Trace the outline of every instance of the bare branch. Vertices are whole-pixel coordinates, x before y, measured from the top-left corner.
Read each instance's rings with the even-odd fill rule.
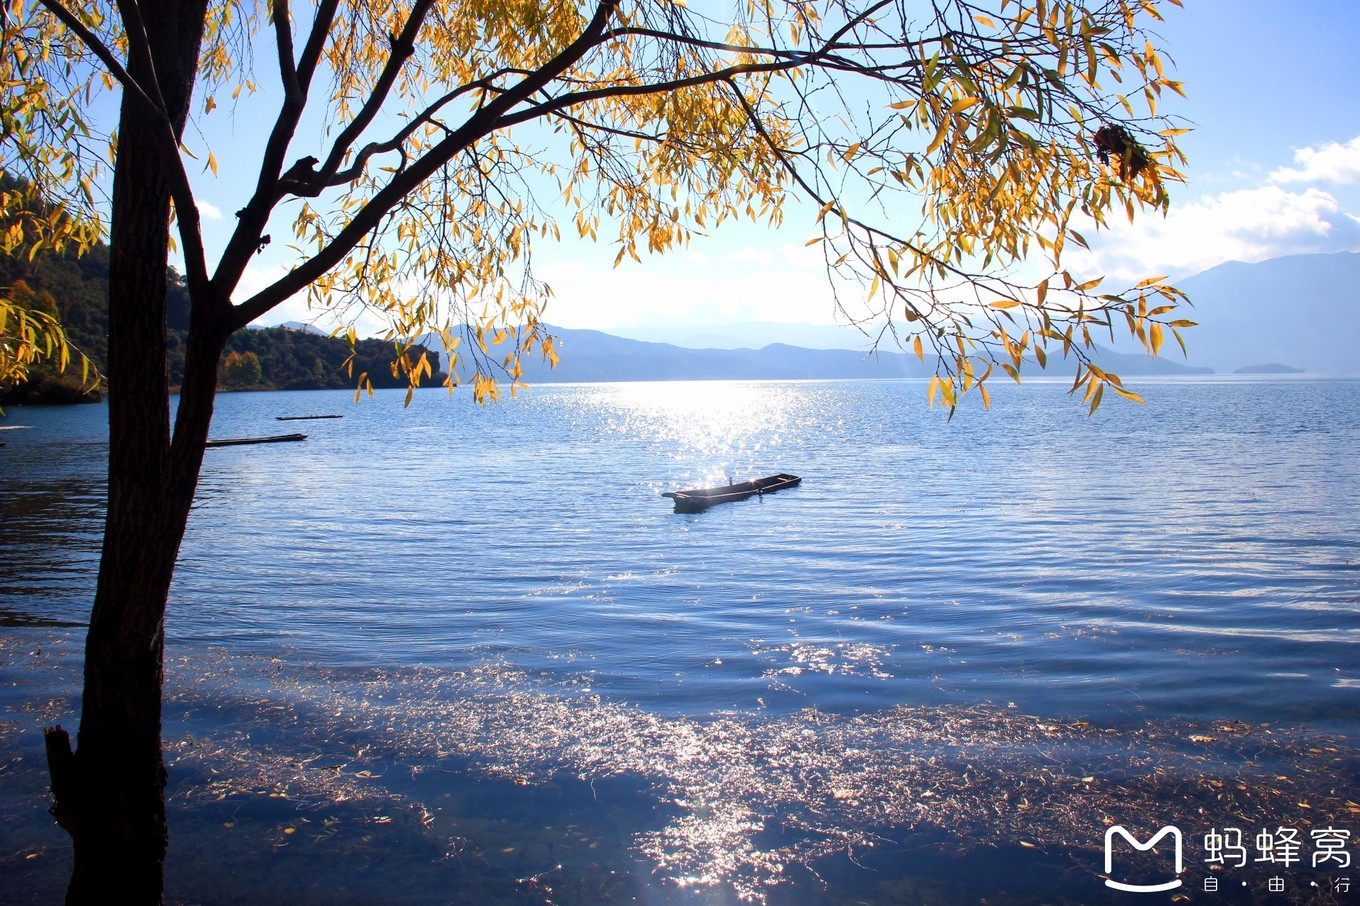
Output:
[[[296,68],[300,87],[305,97],[321,56],[339,5],[339,0],[323,0],[318,5],[308,40]]]
[[[119,9],[122,14],[130,49],[130,66],[144,68],[147,75],[147,90],[136,92],[145,102],[148,110],[158,122],[160,139],[156,143],[156,150],[167,173],[171,196],[175,205],[176,219],[186,266],[186,279],[197,288],[206,289],[208,285],[206,254],[202,241],[201,222],[189,179],[179,152],[179,137],[161,89],[150,42],[137,0],[119,0]]]
[[[143,100],[149,110],[164,112],[163,106],[156,103],[138,81],[131,76],[107,45],[58,0],[37,0],[41,5],[53,14],[77,35],[105,66],[112,77],[128,91]]]
[[[215,290],[223,297],[229,297],[256,250],[270,215],[281,194],[277,188],[288,149],[305,108],[313,76],[339,5],[339,0],[322,0],[317,9],[310,34],[299,63],[295,69],[284,43],[291,49],[291,27],[289,23],[280,24],[279,8],[276,7],[276,30],[282,27],[288,36],[278,35],[281,75],[285,83],[285,98],[264,150],[255,192],[239,213],[237,226],[220,260],[213,281]],[[287,14],[286,0],[279,0],[282,11]],[[295,93],[289,89],[290,74]]]
[[[601,0],[596,12],[577,39],[537,70],[474,113],[466,122],[410,166],[395,175],[385,187],[377,192],[326,247],[268,288],[235,306],[235,325],[243,327],[316,280],[340,263],[406,196],[476,140],[508,125],[506,113],[566,71],[595,46],[617,7],[619,0]]]
[[[400,34],[391,36],[391,52],[382,72],[359,112],[338,136],[328,156],[319,169],[314,188],[318,191],[333,177],[353,145],[372,122],[387,99],[402,68],[415,51],[415,41],[435,0],[416,0]]]
[[[325,186],[337,186],[350,182],[362,173],[370,159],[375,155],[400,150],[407,140],[425,125],[437,125],[448,133],[453,131],[437,121],[436,117],[451,102],[473,91],[498,92],[505,90],[494,83],[504,75],[515,74],[528,75],[526,71],[506,68],[481,79],[461,86],[447,93],[432,103],[406,126],[390,139],[383,142],[374,142],[367,145],[358,153],[350,166],[333,174],[323,182]]]
[[[275,32],[280,74],[285,93],[286,103],[293,104],[301,104],[304,100],[293,58],[293,50],[290,13],[287,0],[273,0],[272,18]]]

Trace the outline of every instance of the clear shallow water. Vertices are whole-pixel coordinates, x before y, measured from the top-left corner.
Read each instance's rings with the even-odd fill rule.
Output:
[[[233,394],[220,397],[214,437],[307,431],[307,443],[210,449],[172,595],[168,630],[180,677],[248,672],[252,690],[291,684],[279,708],[309,703],[321,715],[368,715],[365,739],[428,766],[457,753],[511,775],[650,773],[683,815],[629,838],[646,863],[688,878],[769,878],[773,847],[751,844],[772,826],[830,826],[855,841],[881,824],[913,825],[922,782],[906,765],[923,748],[949,748],[959,720],[982,722],[969,747],[997,777],[1019,777],[1058,719],[1125,728],[1233,720],[1348,733],[1360,711],[1360,382],[1223,380],[1144,384],[1145,408],[1110,402],[1091,419],[1054,383],[996,389],[993,410],[964,409],[951,421],[927,408],[920,383],[733,383],[547,386],[491,409],[431,390],[404,411],[397,393],[354,405],[349,393]],[[91,596],[100,524],[103,408],[13,410],[5,423],[32,427],[2,432],[0,614],[17,626],[82,622]],[[692,515],[673,514],[660,491],[781,471],[803,475],[802,487]],[[831,775],[877,746],[887,761],[864,769],[899,795],[858,810],[864,784]],[[904,709],[936,709],[925,737],[885,737],[882,722],[900,725]],[[808,732],[819,741],[790,788],[777,756]],[[1070,803],[1009,832],[1073,844],[1055,829]],[[522,738],[546,726],[571,727],[571,739],[536,749]],[[1080,738],[1075,759],[1113,764],[1099,740]],[[958,782],[950,799],[958,823],[980,807]],[[276,669],[233,668],[221,652],[249,660],[287,656]],[[344,413],[345,419],[280,423],[275,415]],[[809,801],[839,802],[837,816],[805,817]],[[1007,726],[1005,714],[1044,716],[1035,726]],[[426,726],[462,728],[435,742],[421,735]],[[458,699],[483,703],[472,715],[447,711]],[[732,747],[706,738],[728,720]],[[362,694],[378,682],[387,690],[383,706]]]

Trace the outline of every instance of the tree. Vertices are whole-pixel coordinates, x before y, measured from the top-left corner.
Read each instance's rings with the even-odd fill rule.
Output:
[[[45,359],[55,357],[60,370],[64,370],[69,362],[70,348],[57,316],[44,305],[32,308],[28,303],[37,298],[22,280],[6,289],[4,296],[0,296],[0,391],[27,380],[32,366]]]
[[[0,267],[0,392],[26,381],[33,367],[46,360],[53,363],[57,372],[65,372],[74,353],[81,363],[81,383],[87,391],[97,385],[98,377],[85,354],[73,346],[60,322],[54,299],[46,292],[35,293],[24,278],[25,270],[39,254],[73,251],[78,253],[90,250],[98,235],[89,225],[69,222],[62,205],[47,205],[31,185],[11,178],[0,166],[0,251],[19,267]],[[6,110],[0,110],[0,126],[10,128]]]
[[[951,408],[1000,368],[1012,375],[1053,348],[1077,357],[1077,384],[1093,408],[1106,388],[1131,396],[1087,357],[1093,330],[1127,329],[1154,352],[1187,321],[1171,320],[1180,294],[1157,278],[1118,293],[1063,269],[1063,249],[1109,217],[1163,208],[1181,156],[1156,104],[1163,90],[1177,91],[1145,29],[1159,17],[1155,0],[745,0],[724,16],[715,4],[660,0],[472,2],[322,0],[302,11],[281,0],[255,6],[235,0],[17,0],[5,8],[2,166],[19,171],[77,216],[36,230],[49,237],[99,219],[104,156],[112,154],[108,522],[89,632],[78,748],[56,727],[48,735],[55,815],[75,841],[71,901],[94,899],[115,874],[138,901],[158,901],[166,837],[160,735],[162,628],[168,590],[201,464],[225,340],[300,290],[319,306],[362,305],[387,317],[398,367],[414,387],[430,370],[406,340],[433,327],[453,350],[463,322],[477,399],[496,396],[499,377],[518,383],[520,355],[556,355],[539,321],[548,290],[532,277],[532,247],[567,230],[594,241],[606,229],[622,260],[681,247],[691,235],[736,217],[779,225],[797,197],[819,206],[815,221],[837,298],[853,291],[882,308],[898,341],[939,363],[929,394]],[[253,73],[267,70],[279,102],[228,243],[210,262],[194,188],[217,159],[196,164],[184,137],[190,118],[257,89]],[[183,258],[191,313],[179,406],[172,431],[165,378],[166,278],[172,226]],[[299,257],[292,271],[254,294],[240,291],[247,263],[290,219]],[[91,101],[101,87],[121,93],[115,141],[96,121]],[[305,116],[321,123],[322,158],[294,151]],[[508,330],[515,352],[494,362],[489,351]],[[1045,262],[1033,278],[1020,277],[1025,260]]]
[[[233,351],[228,353],[222,363],[220,381],[222,387],[233,389],[258,389],[263,379],[263,375],[259,357],[253,352],[238,353]]]

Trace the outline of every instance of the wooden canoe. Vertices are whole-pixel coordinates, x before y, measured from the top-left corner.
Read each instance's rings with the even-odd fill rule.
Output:
[[[798,485],[801,481],[801,477],[785,473],[772,476],[740,482],[721,487],[670,492],[664,492],[662,496],[674,499],[675,512],[697,512],[719,504],[736,501]]]
[[[217,447],[254,444],[302,441],[308,439],[306,434],[295,433],[291,434],[279,435],[251,438],[234,438],[207,440],[206,447]]]

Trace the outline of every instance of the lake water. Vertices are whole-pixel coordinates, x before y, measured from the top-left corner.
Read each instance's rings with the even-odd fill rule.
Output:
[[[210,449],[169,605],[167,747],[172,770],[171,892],[200,903],[237,883],[302,902],[425,902],[767,901],[800,902],[1102,901],[1100,846],[1108,823],[1156,828],[1179,819],[1189,838],[1216,826],[1354,827],[1347,853],[1360,863],[1360,761],[1351,742],[1360,696],[1360,381],[1202,379],[1141,384],[1146,407],[1111,400],[1091,418],[1055,383],[995,389],[993,409],[930,410],[919,382],[547,385],[491,408],[429,390],[404,410],[400,392],[363,400],[327,392],[222,395],[212,434],[222,438],[305,430],[306,443]],[[6,747],[25,755],[30,812],[41,784],[28,714],[53,712],[71,726],[80,629],[91,599],[101,525],[104,409],[12,409],[0,430],[0,609],[9,683]],[[803,486],[695,514],[675,514],[661,492],[778,472],[801,474]],[[41,888],[60,872],[60,831],[40,858],[0,861],[0,871]],[[1287,879],[1302,901],[1336,880],[1306,859]],[[1240,901],[1267,875],[1244,868],[1222,886]],[[1200,840],[1185,885],[1208,878]],[[278,422],[276,415],[344,414],[344,419]]]

